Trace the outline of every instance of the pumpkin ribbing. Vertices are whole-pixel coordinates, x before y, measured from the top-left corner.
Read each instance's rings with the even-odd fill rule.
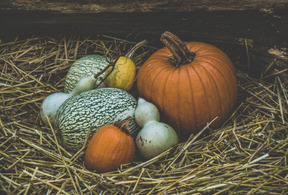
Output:
[[[87,167],[91,170],[95,170],[100,173],[116,170],[121,164],[129,163],[133,160],[135,149],[133,138],[130,136],[128,126],[129,120],[127,121],[124,120],[114,124],[104,126],[99,129],[93,136],[87,147],[85,154],[85,163]]]
[[[184,42],[190,54],[188,57],[185,48],[178,48],[182,44],[174,44],[175,40],[166,34],[163,34],[165,44],[172,44],[159,50],[150,56],[150,58],[143,64],[138,73],[137,78],[137,86],[140,96],[154,103],[159,109],[165,121],[173,127],[178,133],[186,136],[192,132],[195,133],[199,131],[209,122],[218,116],[218,118],[211,126],[218,127],[223,123],[227,116],[231,111],[236,101],[237,89],[237,83],[234,66],[226,54],[217,48],[208,44],[197,42]],[[171,56],[176,57],[171,62]],[[171,52],[169,49],[177,47]],[[183,55],[186,59],[183,62]],[[192,61],[187,63],[187,59]],[[175,68],[174,64],[178,65]]]

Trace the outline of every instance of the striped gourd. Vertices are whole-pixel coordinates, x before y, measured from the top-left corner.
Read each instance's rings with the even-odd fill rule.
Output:
[[[105,68],[108,64],[108,63],[105,57],[100,55],[88,55],[77,60],[72,64],[66,76],[65,84],[64,88],[64,92],[69,92],[73,90],[76,84],[81,78],[97,74],[99,72]],[[95,86],[98,85],[103,78],[105,73],[102,73],[98,78],[96,82]],[[105,87],[104,83],[103,83],[98,87]]]
[[[92,130],[91,135],[101,127],[108,124],[111,124],[117,121],[125,119],[129,116],[134,118],[134,114],[137,104],[137,102],[133,96],[123,90],[114,88],[100,88],[88,91],[87,91],[70,98],[63,103],[57,111],[56,116],[56,128],[59,134],[59,141],[64,147],[73,151],[77,151],[82,147],[89,129],[92,125]],[[134,139],[140,130],[133,118],[129,125],[130,133]]]

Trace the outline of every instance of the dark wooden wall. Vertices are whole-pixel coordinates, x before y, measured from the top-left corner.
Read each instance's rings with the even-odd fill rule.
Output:
[[[275,51],[285,52],[287,49],[288,33],[288,0],[244,0],[240,1],[236,0],[205,0],[201,1],[191,0],[170,0],[166,1],[156,0],[149,0],[145,1],[135,0],[49,0],[0,0],[0,38],[15,36],[47,35],[72,35],[76,34],[87,35],[99,35],[103,34],[115,36],[121,38],[128,38],[139,39],[147,38],[151,44],[160,45],[159,38],[161,33],[168,30],[174,33],[184,40],[207,42],[216,45],[229,54],[234,61],[236,61],[239,67],[253,74],[259,74],[264,69],[263,64],[269,64],[273,58],[277,58],[282,65],[286,63],[285,56],[275,55]],[[247,47],[248,51],[249,56],[247,56]]]

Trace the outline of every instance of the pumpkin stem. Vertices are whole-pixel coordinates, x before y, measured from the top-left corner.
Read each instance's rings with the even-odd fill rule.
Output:
[[[118,127],[119,129],[120,127],[120,130],[128,135],[130,135],[129,128],[129,123],[131,122],[132,118],[133,117],[128,116],[130,117],[128,117],[123,120],[115,122],[114,125]]]
[[[193,60],[195,56],[195,53],[190,51],[182,40],[175,35],[168,31],[167,31],[162,34],[160,39],[171,52],[173,56],[172,57],[170,62],[176,67],[178,67],[184,64],[191,63]]]
[[[138,43],[129,50],[125,56],[126,57],[130,59],[132,58],[136,50],[143,46],[144,45],[149,41],[146,40],[144,40]]]

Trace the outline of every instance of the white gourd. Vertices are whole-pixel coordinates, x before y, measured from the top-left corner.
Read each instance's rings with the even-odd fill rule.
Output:
[[[65,101],[69,98],[73,96],[89,90],[94,89],[96,84],[96,80],[93,74],[93,76],[84,77],[78,81],[75,87],[71,92],[67,93],[60,92],[54,93],[46,97],[43,102],[41,106],[40,116],[41,116],[42,121],[47,125],[49,124],[48,119],[52,125],[55,123],[55,119],[56,113],[58,109],[63,103]]]
[[[174,145],[178,143],[178,137],[174,129],[169,125],[159,121],[160,119],[160,115],[158,110],[156,106],[152,103],[148,102],[142,98],[139,98],[137,106],[135,112],[135,119],[137,124],[142,128],[138,134],[136,138],[136,145],[141,155],[145,159],[150,159],[172,147]]]
[[[97,73],[101,71],[109,64],[105,56],[97,55],[88,55],[78,59],[72,64],[67,73],[65,81],[64,92],[71,92],[75,87],[78,82],[81,78],[86,77],[97,74]],[[105,85],[102,81],[104,77],[105,73],[103,72],[102,74],[97,77],[95,87],[102,82],[102,84],[97,88],[104,87],[105,87]]]
[[[138,101],[137,107],[135,111],[135,115],[136,121],[139,127],[143,128],[145,124],[149,122],[154,120],[159,122],[160,120],[160,114],[157,108],[154,104],[148,102],[142,98],[139,98]]]

